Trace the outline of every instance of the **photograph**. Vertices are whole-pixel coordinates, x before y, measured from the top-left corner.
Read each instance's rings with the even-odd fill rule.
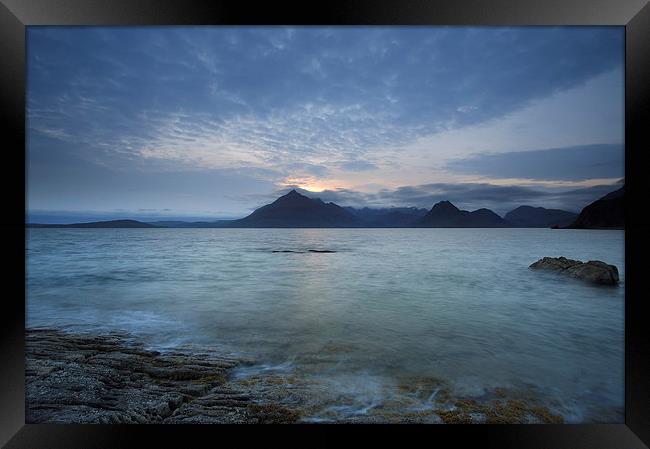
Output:
[[[25,424],[626,424],[626,210],[626,28],[622,26],[269,25],[117,26],[29,25],[25,31]]]

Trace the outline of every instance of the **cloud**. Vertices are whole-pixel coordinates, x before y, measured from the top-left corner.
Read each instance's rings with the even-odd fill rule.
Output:
[[[624,79],[622,66],[590,79],[582,85],[532,102],[525,107],[512,112],[502,117],[473,125],[450,129],[422,136],[403,146],[403,152],[414,155],[419,164],[433,160],[439,160],[471,156],[480,153],[514,152],[526,149],[557,148],[602,143],[624,143]]]
[[[388,126],[380,133],[371,132],[373,124],[378,118],[356,108],[308,104],[294,111],[278,111],[262,118],[251,115],[238,116],[227,120],[215,120],[207,116],[176,116],[160,123],[147,139],[139,139],[137,155],[145,159],[177,161],[183,164],[207,168],[259,167],[285,171],[289,174],[306,170],[315,175],[324,175],[327,171],[327,166],[339,166],[349,170],[371,169],[370,163],[355,159],[357,155],[362,154],[370,147],[385,145],[403,137],[403,133],[394,126]],[[355,122],[359,128],[353,131],[349,122]]]
[[[521,205],[561,209],[576,212],[597,199],[617,189],[618,185],[600,185],[576,189],[545,189],[516,186],[502,186],[479,183],[433,183],[424,185],[404,186],[394,189],[385,189],[375,193],[368,193],[347,189],[325,190],[321,192],[311,192],[295,186],[287,186],[267,194],[251,196],[247,199],[253,201],[257,207],[270,202],[294,188],[303,194],[312,198],[318,198],[326,202],[333,202],[342,206],[363,207],[414,207],[430,209],[438,201],[450,201],[460,208],[468,210],[474,210],[486,207],[501,215]]]
[[[321,165],[317,165],[305,163],[292,163],[287,165],[287,167],[289,170],[307,173],[307,174],[317,176],[326,176],[329,170],[326,166]]]
[[[346,171],[355,172],[372,170],[377,168],[376,164],[363,160],[354,160],[350,161],[344,161],[339,163],[338,167]]]
[[[261,123],[279,116],[287,117],[289,130],[298,114],[305,112],[313,119],[307,126],[303,120],[294,124],[312,136],[308,144],[326,146],[333,132],[354,140],[358,149],[376,146],[380,140],[398,142],[500,118],[541,98],[582,85],[591,78],[623,65],[622,31],[606,27],[576,28],[465,28],[425,27],[410,29],[376,28],[310,29],[245,27],[237,29],[179,27],[158,29],[59,28],[29,30],[28,97],[30,118],[62,129],[79,138],[105,142],[118,151],[139,151],[110,140],[116,133],[128,140],[151,138],[158,126],[142,115],[146,110],[170,119],[182,112],[199,120],[207,114],[214,123],[231,124],[241,117]],[[305,66],[317,71],[318,75],[301,73]],[[38,113],[47,110],[60,110],[58,114]],[[281,134],[289,142],[292,132]]]
[[[28,178],[30,202],[48,210],[48,200],[69,211],[78,202],[114,209],[114,204],[153,201],[151,196],[134,194],[142,177],[154,179],[161,192],[174,192],[175,174],[165,181],[164,173],[218,173],[215,191],[225,190],[226,180],[239,175],[260,189],[246,189],[245,195],[292,184],[312,186],[354,201],[363,186],[374,185],[366,199],[377,204],[401,200],[394,186],[448,181],[458,174],[440,169],[445,160],[487,151],[514,152],[522,148],[549,148],[607,142],[622,142],[623,29],[608,27],[542,27],[538,28],[430,27],[401,28],[387,27],[231,27],[37,27],[27,31],[27,138],[29,171],[42,175]],[[188,190],[185,196],[158,195],[154,202],[162,208],[187,207],[189,194],[201,197],[200,210],[242,210],[227,193],[212,194],[210,207],[202,192]],[[411,201],[429,202],[435,195],[427,190],[412,192]],[[110,186],[79,192],[79,185]],[[115,186],[116,173],[131,193]]]
[[[468,158],[452,160],[446,164],[446,168],[454,172],[475,174],[493,178],[520,178],[536,180],[583,180],[599,178],[620,178],[624,173],[624,148],[622,144],[600,144],[598,145],[586,145],[570,147],[500,153],[496,154],[481,154]]]

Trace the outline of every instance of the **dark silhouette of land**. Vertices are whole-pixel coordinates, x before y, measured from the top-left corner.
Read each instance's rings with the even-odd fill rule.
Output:
[[[292,189],[290,192],[276,200],[272,203],[261,207],[243,219],[233,220],[230,224],[239,227],[319,227],[361,227],[361,220],[347,210],[331,202],[326,203],[319,199],[312,199],[299,193]]]
[[[415,221],[414,227],[448,227],[453,228],[460,227],[464,228],[471,227],[481,228],[486,227],[508,227],[508,223],[497,214],[488,209],[481,209],[471,212],[459,209],[448,201],[441,201],[434,205],[430,211],[423,217]]]
[[[533,227],[546,228],[554,226],[567,226],[575,221],[579,214],[557,209],[548,209],[541,207],[521,206],[507,213],[504,217],[506,221],[513,225],[521,227]]]
[[[135,220],[112,220],[108,221],[104,221],[83,223],[63,224],[28,224],[28,227],[41,228],[157,228],[161,227],[148,223],[146,223]]]
[[[316,198],[310,198],[293,190],[270,203],[257,209],[247,216],[241,219],[206,222],[162,221],[147,223],[135,220],[117,220],[86,223],[60,224],[28,224],[27,227],[44,228],[390,228],[487,228],[544,227],[581,229],[598,228],[624,228],[623,205],[624,187],[609,194],[584,208],[580,215],[568,211],[539,207],[521,206],[509,212],[503,217],[486,208],[471,211],[461,210],[448,201],[440,201],[429,210],[414,207],[370,208],[342,207],[332,202],[325,202]]]
[[[422,217],[427,214],[428,210],[423,208],[407,207],[396,207],[375,209],[366,207],[359,209],[351,207],[344,208],[364,222],[366,227],[411,227],[414,221]]]
[[[572,229],[625,229],[624,198],[625,188],[624,186],[619,189],[604,196],[585,207],[574,222],[565,228]]]

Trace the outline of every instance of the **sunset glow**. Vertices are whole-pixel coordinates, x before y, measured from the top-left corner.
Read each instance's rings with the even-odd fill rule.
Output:
[[[344,187],[340,182],[315,179],[313,178],[287,178],[280,184],[288,188],[295,187],[311,192],[322,192],[326,190],[336,190]]]

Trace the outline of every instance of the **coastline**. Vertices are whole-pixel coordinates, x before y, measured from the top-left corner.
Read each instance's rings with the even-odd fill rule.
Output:
[[[278,382],[271,377],[242,382],[232,377],[232,371],[253,363],[205,351],[196,352],[180,349],[164,352],[145,349],[142,343],[134,340],[126,333],[114,332],[98,335],[87,333],[71,333],[49,328],[31,328],[26,330],[26,423],[157,423],[250,424],[267,423],[276,424],[324,422],[333,423],[504,423],[562,423],[565,419],[535,402],[516,398],[504,389],[496,389],[489,400],[481,401],[460,397],[451,397],[445,387],[439,384],[437,388],[439,398],[446,397],[444,405],[407,413],[398,413],[393,409],[380,407],[368,414],[347,418],[313,419],[313,411],[301,407],[289,408],[278,401],[278,395],[256,388],[257,383]],[[421,388],[415,383],[405,390]]]

